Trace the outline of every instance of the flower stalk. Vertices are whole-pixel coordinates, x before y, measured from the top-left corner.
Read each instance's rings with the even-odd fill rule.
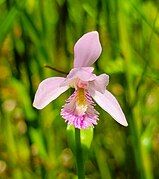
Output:
[[[76,152],[76,163],[77,171],[78,179],[83,179],[85,178],[84,165],[83,155],[81,143],[80,130],[81,129],[75,128],[75,136]]]

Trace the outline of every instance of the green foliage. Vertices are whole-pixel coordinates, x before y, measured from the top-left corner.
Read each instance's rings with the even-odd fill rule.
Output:
[[[55,178],[76,178],[76,171],[73,153],[74,129],[67,127],[64,121],[59,114],[62,106],[70,94],[67,92],[50,104],[43,110],[39,111],[33,108],[32,103],[34,95],[40,81],[48,77],[64,75],[43,67],[49,65],[59,70],[67,72],[70,70],[73,62],[73,46],[77,39],[85,33],[96,29],[99,33],[103,51],[101,57],[95,64],[95,69],[97,74],[106,73],[110,75],[110,81],[108,88],[119,100],[128,121],[129,126],[125,128],[116,123],[112,118],[97,106],[96,107],[100,113],[98,125],[94,129],[84,130],[80,132],[83,139],[82,143],[85,149],[84,153],[86,177],[91,178],[113,179],[134,178],[148,179],[159,178],[159,147],[158,143],[159,133],[159,112],[158,108],[159,100],[159,57],[158,53],[159,49],[159,4],[157,0],[89,0],[85,1],[71,0],[0,0],[0,178],[11,178],[15,179],[30,178],[46,178],[50,179]]]
[[[81,144],[84,151],[85,152],[83,152],[86,157],[87,157],[87,152],[88,154],[93,138],[93,127],[91,127],[87,129],[81,129],[80,132]],[[75,153],[75,147],[76,149],[75,142],[75,128],[72,126],[67,126],[67,135],[68,143],[73,152]]]

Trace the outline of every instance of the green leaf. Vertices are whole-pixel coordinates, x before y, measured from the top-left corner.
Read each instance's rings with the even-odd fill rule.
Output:
[[[42,157],[46,158],[47,157],[47,153],[45,147],[44,140],[43,139],[43,135],[41,131],[37,129],[31,128],[30,127],[30,132],[31,138],[36,147],[37,151],[40,155]]]
[[[93,127],[91,127],[87,129],[82,129],[80,130],[81,144],[84,151],[85,149],[85,151],[89,149],[90,148],[93,137]],[[73,152],[75,152],[75,130],[74,126],[70,125],[68,125],[67,128],[67,137],[68,143]]]
[[[93,137],[93,127],[91,127],[87,129],[81,129],[81,141],[82,145],[86,147],[88,150],[90,148]]]
[[[35,120],[36,116],[36,114],[33,108],[31,100],[29,96],[29,92],[27,91],[26,87],[22,82],[17,80],[18,79],[12,78],[10,82],[11,86],[13,86],[16,90],[19,96],[18,97],[22,104],[26,117],[29,120]]]
[[[7,15],[3,20],[0,25],[0,43],[4,40],[7,34],[8,34],[12,27],[16,17],[18,13],[18,11],[15,6],[13,6],[10,11],[9,11]]]

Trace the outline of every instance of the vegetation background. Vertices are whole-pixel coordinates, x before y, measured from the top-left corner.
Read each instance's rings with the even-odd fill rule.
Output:
[[[159,178],[159,0],[153,0],[66,0],[0,0],[0,178],[27,179],[43,178],[50,179],[67,179],[76,178],[75,158],[68,144],[66,129],[66,124],[59,114],[61,107],[69,95],[68,91],[40,112],[33,108],[32,103],[34,95],[39,83],[45,78],[53,76],[61,76],[64,75],[44,67],[45,65],[49,65],[57,69],[67,72],[71,69],[73,60],[73,47],[78,38],[88,31],[97,30],[100,35],[100,39],[103,49],[102,55],[95,65],[96,74],[105,73],[110,74],[110,83],[108,88],[119,100],[128,121],[129,126],[125,128],[117,123],[105,112],[97,106],[96,107],[100,113],[100,119],[98,124],[94,129],[94,137],[85,163],[86,177],[92,179],[155,179]]]

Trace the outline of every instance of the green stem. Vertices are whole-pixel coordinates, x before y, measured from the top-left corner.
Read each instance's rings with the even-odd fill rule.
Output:
[[[76,162],[78,177],[78,179],[84,179],[85,177],[84,168],[84,164],[82,150],[81,142],[80,133],[80,129],[75,129],[75,136],[76,150]]]

